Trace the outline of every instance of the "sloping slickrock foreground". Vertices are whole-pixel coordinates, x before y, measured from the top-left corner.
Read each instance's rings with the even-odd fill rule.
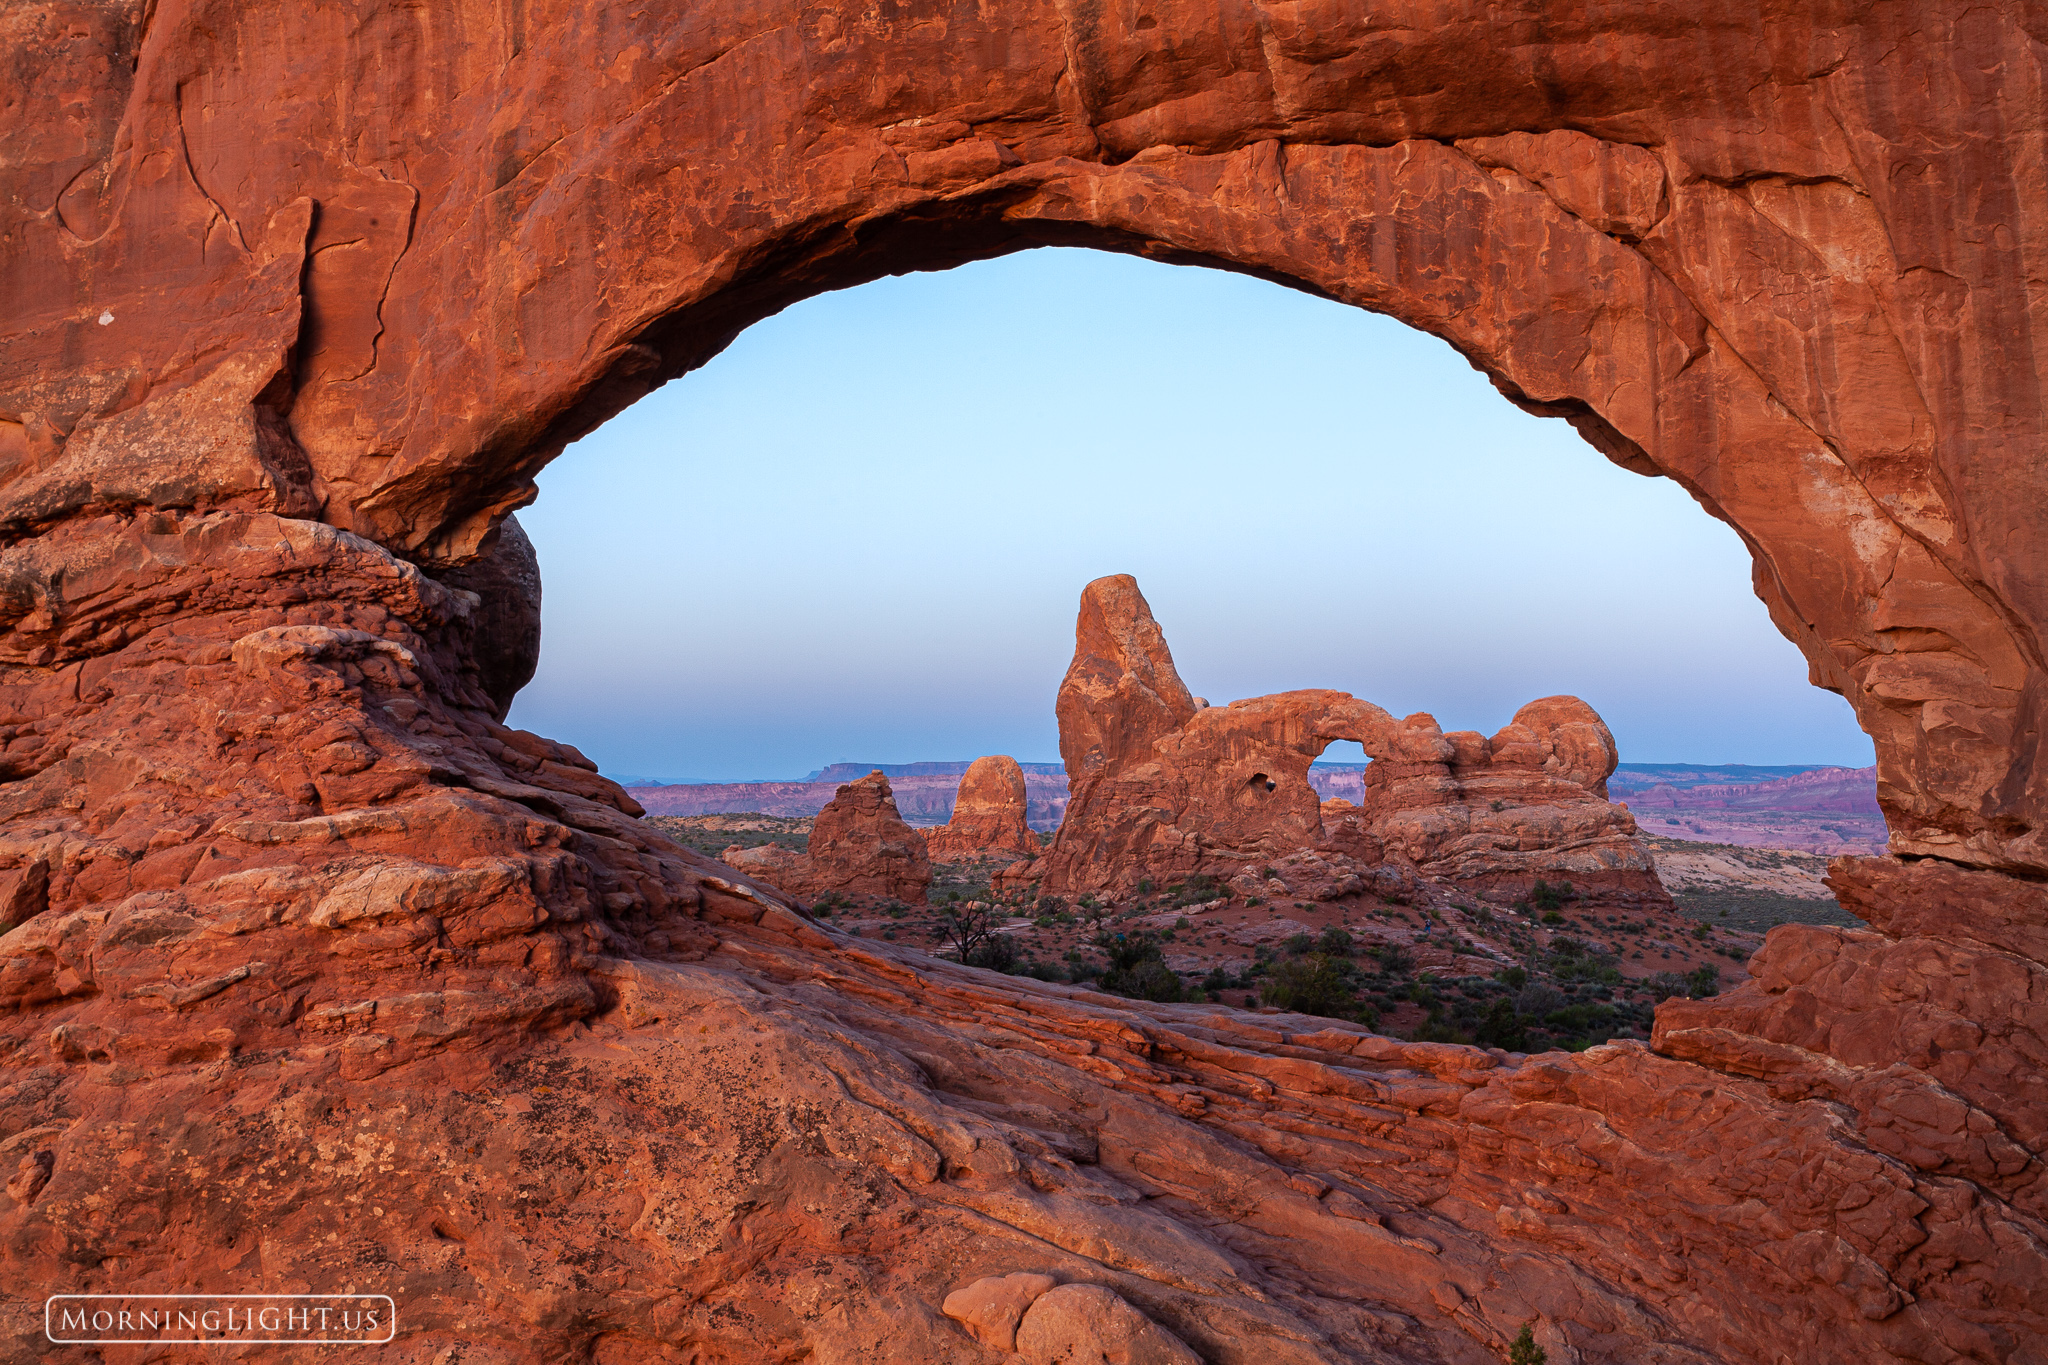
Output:
[[[1628,810],[1609,801],[1605,782],[1616,766],[1615,742],[1599,715],[1578,698],[1559,696],[1531,702],[1494,736],[1443,731],[1426,712],[1397,722],[1380,707],[1335,690],[1303,690],[1209,706],[1195,699],[1177,673],[1161,629],[1133,578],[1120,574],[1093,581],[1081,594],[1074,656],[1056,700],[1063,757],[1070,776],[1070,806],[1051,847],[1038,861],[1005,869],[998,884],[1064,893],[1120,893],[1196,874],[1217,878],[1243,894],[1289,895],[1269,865],[1287,860],[1312,861],[1328,883],[1358,891],[1375,875],[1410,883],[1419,874],[1469,892],[1523,895],[1540,879],[1569,880],[1591,901],[1670,904]],[[1361,804],[1319,798],[1307,779],[1312,762],[1335,740],[1356,740],[1370,758]]]
[[[0,10],[0,538],[0,1146],[5,1355],[90,1360],[41,1342],[38,1293],[381,1289],[401,1305],[392,1362],[998,1360],[944,1304],[987,1278],[1051,1276],[1016,1328],[1048,1354],[1177,1341],[1211,1362],[1492,1361],[1527,1321],[1554,1361],[2040,1361],[2048,1329],[2042,1167],[2048,940],[2041,708],[2048,565],[2040,498],[2044,36],[2023,3],[1848,7],[1383,5],[898,8],[775,0],[656,6],[33,0]],[[1443,336],[1527,409],[1564,418],[1625,468],[1673,477],[1744,536],[1772,617],[1873,733],[1894,857],[1839,860],[1834,885],[1869,930],[1779,929],[1737,993],[1665,1008],[1654,1043],[1532,1058],[1396,1043],[1316,1020],[1129,1005],[838,940],[744,877],[666,844],[578,754],[499,722],[522,668],[533,581],[503,520],[561,445],[791,301],[877,276],[1047,243],[1095,245],[1274,276]]]

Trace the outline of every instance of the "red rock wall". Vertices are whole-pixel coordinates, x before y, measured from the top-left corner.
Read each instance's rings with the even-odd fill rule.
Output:
[[[1102,1285],[1212,1361],[1495,1359],[1526,1321],[1557,1360],[2038,1360],[2048,1325],[2030,1088],[2041,1067],[2042,906],[2008,871],[2041,874],[2044,528],[2040,497],[2043,27],[2027,5],[1507,7],[1472,3],[1211,8],[697,4],[29,0],[0,16],[0,894],[0,1149],[8,1353],[42,1354],[37,1292],[378,1287],[400,1300],[401,1359],[624,1361],[832,1352],[951,1362],[977,1348],[940,1305],[979,1278],[1025,1271]],[[1746,539],[1772,617],[1873,732],[1895,853],[1954,862],[1847,866],[1873,931],[1774,935],[1742,993],[1675,1009],[1657,1044],[1530,1059],[1383,1041],[1322,1022],[1123,1005],[848,943],[781,909],[774,893],[653,837],[578,755],[494,720],[516,663],[478,646],[485,601],[459,585],[562,444],[792,300],[861,280],[1050,242],[1240,268],[1388,313],[1451,341],[1518,404],[1566,418],[1624,467],[1673,477]]]

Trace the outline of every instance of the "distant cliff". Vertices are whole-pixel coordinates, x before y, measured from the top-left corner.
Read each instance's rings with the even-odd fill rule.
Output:
[[[1699,776],[1726,770],[1688,770],[1673,764],[1670,776],[1640,770],[1627,776],[1652,779],[1648,785],[1629,787],[1620,772],[1609,782],[1612,797],[1627,804],[1645,833],[1678,838],[1829,853],[1882,853],[1888,834],[1876,800],[1876,769],[1814,768],[1763,781],[1698,781]]]
[[[891,770],[892,765],[837,764],[821,772],[844,775],[811,781],[686,784],[629,787],[636,800],[652,815],[679,816],[748,811],[780,816],[815,816],[834,796],[841,784],[862,778],[877,765],[888,775],[899,812],[912,825],[942,825],[950,818],[960,779],[968,764],[953,765],[930,764],[898,765],[894,767],[955,767],[951,772],[902,774]],[[1024,765],[1027,791],[1027,817],[1034,828],[1048,829],[1058,826],[1067,802],[1066,778],[1057,765]]]

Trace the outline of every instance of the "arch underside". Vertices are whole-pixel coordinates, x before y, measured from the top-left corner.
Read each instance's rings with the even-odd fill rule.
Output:
[[[2048,1334],[2043,1177],[2048,852],[2040,844],[2040,371],[2041,46],[2019,5],[1797,18],[1696,6],[1611,20],[1474,6],[958,7],[384,6],[163,3],[21,6],[2,19],[26,95],[5,165],[0,356],[0,965],[0,1139],[26,1155],[0,1206],[0,1251],[18,1280],[76,1292],[336,1283],[360,1254],[398,1285],[415,1355],[468,1339],[497,1360],[755,1358],[763,1351],[952,1361],[975,1349],[935,1307],[960,1281],[1022,1269],[1109,1285],[1216,1361],[1494,1359],[1524,1321],[1583,1359],[2031,1360]],[[1771,616],[1874,736],[1894,857],[1843,862],[1836,884],[1871,930],[1777,930],[1731,996],[1663,1006],[1654,1043],[1532,1058],[1384,1039],[1329,1022],[1128,1003],[959,969],[820,929],[765,888],[665,843],[575,751],[500,725],[526,574],[495,528],[560,446],[777,309],[822,290],[1042,244],[1090,245],[1248,272],[1388,314],[1450,341],[1519,405],[1564,419],[1625,468],[1673,477],[1745,538]]]

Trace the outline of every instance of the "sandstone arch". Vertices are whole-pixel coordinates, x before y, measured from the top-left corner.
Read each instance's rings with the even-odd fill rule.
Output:
[[[1211,706],[1192,695],[1178,674],[1163,632],[1133,577],[1113,574],[1089,583],[1081,593],[1074,654],[1055,700],[1070,799],[1051,844],[1034,860],[1005,867],[994,879],[1000,889],[1072,896],[1129,896],[1198,876],[1247,897],[1329,899],[1366,890],[1368,878],[1403,898],[1416,889],[1417,874],[1482,895],[1526,895],[1540,878],[1569,879],[1589,904],[1671,906],[1629,812],[1609,802],[1605,783],[1619,759],[1612,735],[1597,713],[1577,697],[1553,696],[1529,702],[1496,735],[1444,731],[1428,712],[1397,720],[1376,704],[1333,689],[1304,689]],[[1312,762],[1336,741],[1355,742],[1370,759],[1359,804],[1323,801],[1308,779]]]
[[[462,1330],[504,1359],[892,1341],[899,1359],[951,1358],[963,1342],[936,1312],[953,1279],[1039,1270],[1108,1285],[1212,1359],[1478,1358],[1526,1319],[1591,1358],[2026,1359],[2043,1338],[2041,1223],[2043,923],[2041,382],[2042,24],[2024,3],[1803,10],[1321,3],[647,6],[44,0],[0,16],[12,78],[0,224],[0,665],[0,831],[7,1154],[24,1153],[0,1211],[0,1255],[29,1284],[235,1287],[254,1273],[329,1284],[340,1235],[402,1282],[424,1350]],[[1773,617],[1874,734],[1895,854],[1842,869],[1844,891],[1882,933],[1780,933],[1739,999],[1666,1009],[1657,1046],[1539,1062],[1091,1002],[854,949],[638,830],[630,803],[570,751],[494,723],[510,659],[478,668],[475,601],[440,578],[500,552],[492,530],[560,444],[805,293],[1048,241],[1227,265],[1387,312],[1451,340],[1524,407],[1565,417],[1613,460],[1676,478],[1746,537]],[[387,1222],[352,1230],[247,1173],[288,1167],[324,1197],[361,1189],[361,1130],[384,1139]]]

